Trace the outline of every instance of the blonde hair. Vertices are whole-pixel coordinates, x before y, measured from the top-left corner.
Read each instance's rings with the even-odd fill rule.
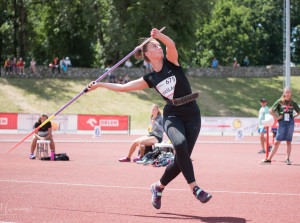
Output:
[[[157,107],[158,113],[157,111],[157,116],[159,116],[160,115],[161,117],[161,112],[158,105],[157,104],[153,104],[152,106],[152,110],[154,107]],[[153,116],[152,112],[151,111],[150,120],[152,120]]]
[[[285,97],[285,92],[286,90],[290,90],[292,94],[292,91],[290,87],[285,87],[283,91],[283,93],[280,99],[282,102],[283,103],[285,103],[287,101]],[[290,102],[291,100],[291,96],[289,100]]]

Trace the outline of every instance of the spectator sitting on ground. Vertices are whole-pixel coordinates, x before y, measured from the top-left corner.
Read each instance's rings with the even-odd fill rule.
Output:
[[[124,82],[125,84],[129,82],[130,80],[130,78],[128,74],[126,74],[124,78]]]
[[[118,82],[118,84],[124,84],[124,81],[121,75],[119,75]]]
[[[150,118],[150,125],[148,129],[149,135],[140,137],[138,138],[133,141],[128,154],[127,157],[124,157],[118,160],[121,162],[129,162],[131,161],[131,157],[137,147],[139,146],[140,150],[140,155],[136,158],[132,160],[135,162],[141,159],[144,155],[145,150],[145,146],[151,146],[155,144],[156,143],[161,143],[163,139],[163,135],[164,131],[162,126],[163,124],[163,119],[161,113],[159,109],[159,106],[154,104],[152,107]]]
[[[55,154],[55,145],[52,134],[52,126],[50,121],[48,122],[34,133],[32,142],[31,146],[31,150],[30,159],[34,159],[36,158],[34,154],[35,148],[36,148],[37,140],[50,140],[50,148]],[[34,129],[38,127],[48,119],[48,115],[46,114],[42,114],[34,125]]]
[[[111,83],[117,83],[117,81],[115,76],[111,71],[108,75],[108,82]],[[111,68],[109,64],[105,70],[105,72],[109,71]]]
[[[149,73],[153,72],[153,68],[151,64],[152,63],[149,63],[145,61],[144,60],[145,73]]]

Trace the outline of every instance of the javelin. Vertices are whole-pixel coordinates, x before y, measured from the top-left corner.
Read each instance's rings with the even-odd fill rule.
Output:
[[[21,141],[6,153],[4,154],[6,155],[14,149],[20,144],[24,141],[35,132],[41,128],[43,126],[57,115],[66,108],[72,103],[76,100],[83,94],[88,91],[86,87],[85,89],[76,96],[60,109],[55,113],[39,126],[35,129]],[[93,82],[98,82],[102,80],[104,78],[111,72],[115,69],[125,61],[129,58],[136,52],[140,49],[147,43],[153,39],[152,37],[151,37],[147,39],[141,44],[137,47],[130,53],[116,64],[110,69],[107,71],[96,80]],[[165,28],[165,26],[158,31],[162,32]]]

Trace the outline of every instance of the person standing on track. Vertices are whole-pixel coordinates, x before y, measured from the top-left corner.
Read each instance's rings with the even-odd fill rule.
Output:
[[[267,105],[267,100],[264,98],[260,99],[261,107],[259,111],[259,118],[258,116],[259,121],[258,128],[258,132],[260,135],[260,140],[261,150],[257,153],[266,153],[265,146],[266,139],[265,137],[266,129],[263,125],[262,122],[265,118],[265,115],[268,114],[269,114],[269,107]]]
[[[281,141],[286,141],[287,147],[286,165],[291,165],[291,163],[289,159],[290,158],[291,150],[291,144],[294,131],[294,119],[298,116],[300,115],[300,109],[297,103],[291,99],[292,95],[292,92],[290,88],[285,88],[283,92],[283,94],[280,99],[277,100],[269,110],[270,114],[274,117],[274,120],[278,120],[279,126],[276,136],[276,141],[275,139],[274,147],[269,155],[267,159],[264,160],[260,163],[265,164],[271,164],[272,157],[274,156],[277,151]],[[279,116],[277,117],[273,111],[277,111]],[[296,114],[294,115],[294,111],[296,111]]]
[[[158,91],[166,102],[163,112],[163,124],[164,130],[171,141],[176,152],[174,162],[167,167],[160,181],[151,185],[152,197],[152,204],[156,209],[160,209],[162,193],[165,187],[182,172],[194,195],[200,202],[205,203],[211,199],[212,195],[207,193],[198,186],[195,179],[193,165],[190,157],[199,134],[201,126],[201,119],[200,110],[196,102],[196,98],[198,97],[198,93],[193,93],[187,78],[178,60],[178,54],[174,41],[160,31],[154,27],[151,32],[151,36],[154,40],[151,40],[135,53],[136,59],[144,58],[145,61],[152,64],[153,72],[149,73],[138,79],[123,85],[110,83],[96,82],[91,82],[87,87],[88,91],[94,90],[99,87],[104,87],[114,91],[124,92],[144,89],[149,87],[154,88]],[[164,58],[163,50],[160,44],[156,39],[162,42],[166,47],[166,58]]]

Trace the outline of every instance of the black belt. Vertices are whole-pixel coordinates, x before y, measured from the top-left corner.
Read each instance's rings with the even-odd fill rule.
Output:
[[[166,100],[166,103],[169,105],[180,106],[188,103],[197,99],[199,95],[198,93],[192,93],[192,94],[170,100]]]

